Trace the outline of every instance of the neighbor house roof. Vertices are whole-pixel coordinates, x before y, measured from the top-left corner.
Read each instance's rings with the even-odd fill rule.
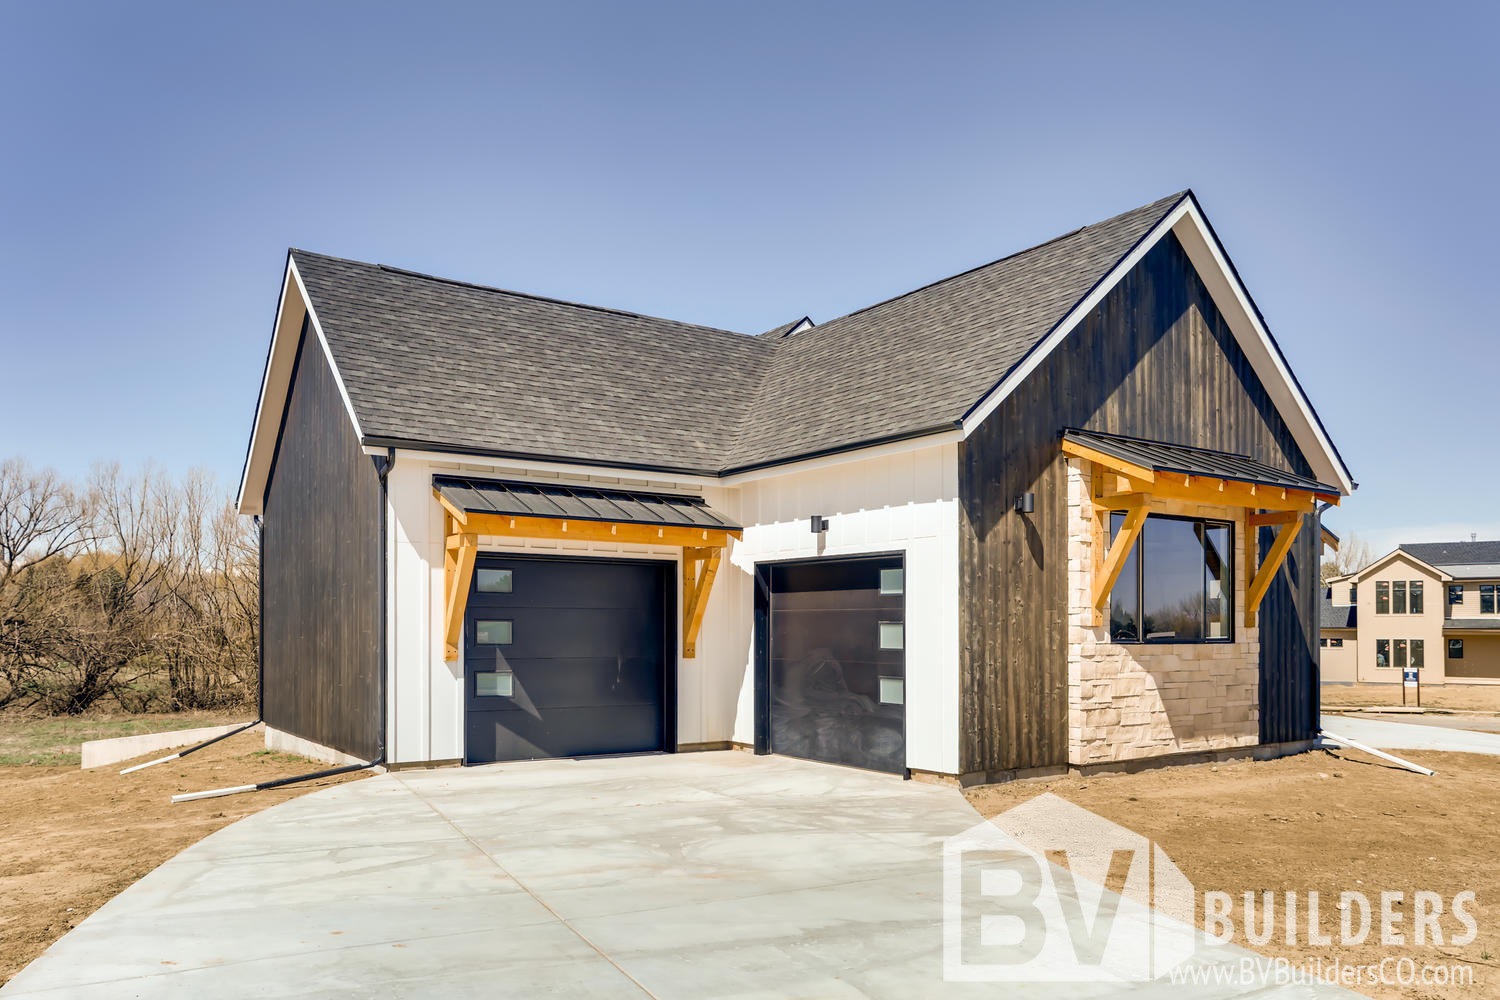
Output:
[[[1352,490],[1348,473],[1188,192],[1182,192],[820,325],[802,318],[757,336],[428,276],[406,270],[293,250],[241,489],[241,510],[257,510],[274,430],[260,426],[284,399],[291,364],[277,353],[294,352],[299,312],[288,308],[289,295],[302,300],[328,355],[363,446],[401,447],[719,477],[810,457],[945,433],[954,441],[969,433],[1156,241],[1177,232],[1224,307],[1240,318],[1236,330],[1268,388],[1289,417],[1314,468]]]
[[[1431,565],[1438,567],[1457,578],[1500,577],[1500,541],[1460,541],[1432,543],[1403,543],[1400,549]]]
[[[1357,605],[1335,605],[1325,591],[1320,600],[1320,627],[1325,629],[1336,628],[1355,628],[1357,623]]]
[[[1473,630],[1477,631],[1494,630],[1500,630],[1500,618],[1490,618],[1488,619],[1453,619],[1445,620],[1443,624],[1444,631],[1461,630]]]

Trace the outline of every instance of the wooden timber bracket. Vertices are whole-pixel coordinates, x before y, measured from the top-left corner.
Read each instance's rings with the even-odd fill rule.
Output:
[[[1091,625],[1101,626],[1109,596],[1129,555],[1140,536],[1153,501],[1197,504],[1223,508],[1230,518],[1237,508],[1244,510],[1243,559],[1245,578],[1244,626],[1255,627],[1259,607],[1295,541],[1306,516],[1315,513],[1318,500],[1338,504],[1338,495],[1207,476],[1196,476],[1147,468],[1065,438],[1061,444],[1064,454],[1090,462],[1092,489],[1092,572],[1089,596]],[[1278,527],[1277,536],[1263,560],[1259,559],[1259,528]],[[1110,540],[1111,514],[1124,511],[1125,519],[1117,536]]]
[[[695,658],[697,642],[712,586],[730,538],[742,537],[740,529],[708,529],[696,527],[525,516],[464,511],[433,490],[444,511],[444,647],[446,660],[457,660],[462,643],[464,618],[481,536],[642,544],[682,548],[682,640],[684,657]]]

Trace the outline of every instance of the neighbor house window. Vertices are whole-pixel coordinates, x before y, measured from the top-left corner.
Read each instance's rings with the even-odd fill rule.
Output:
[[[1219,641],[1230,639],[1233,580],[1231,560],[1232,526],[1224,522],[1159,515],[1148,515],[1139,539],[1130,552],[1110,596],[1110,637],[1115,642],[1186,642]],[[1126,515],[1117,512],[1111,516],[1111,538],[1119,533]]]
[[[1420,581],[1411,581],[1409,586],[1410,604],[1410,612],[1413,614],[1422,614],[1424,610],[1423,595],[1423,583]]]
[[[1329,638],[1321,638],[1320,643],[1321,646],[1326,648],[1329,644]]]
[[[1496,586],[1489,584],[1480,585],[1480,613],[1494,613],[1496,610]]]
[[[1448,603],[1451,605],[1461,605],[1463,602],[1464,588],[1462,584],[1450,584],[1447,589],[1448,597]]]
[[[1394,666],[1398,668],[1406,668],[1408,659],[1408,641],[1404,639],[1396,639],[1394,642]]]
[[[1448,640],[1448,650],[1447,655],[1449,659],[1464,659],[1464,640],[1456,638]]]
[[[1390,640],[1386,639],[1378,639],[1376,642],[1376,668],[1382,668],[1390,666]]]
[[[1416,668],[1420,668],[1424,667],[1424,640],[1419,639],[1415,639],[1411,641],[1410,665]]]
[[[1390,614],[1390,584],[1386,581],[1380,581],[1376,583],[1376,604],[1375,608],[1376,614]]]
[[[1329,640],[1329,645],[1333,648],[1342,648],[1344,643],[1343,638],[1333,638]]]
[[[1352,605],[1357,603],[1357,585],[1349,585],[1349,603]]]
[[[1392,585],[1392,614],[1407,614],[1407,586],[1405,581],[1395,581]]]

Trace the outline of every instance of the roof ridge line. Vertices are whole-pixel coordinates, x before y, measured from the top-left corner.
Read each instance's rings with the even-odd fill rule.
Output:
[[[531,293],[436,275],[395,266],[365,261],[291,247],[288,251],[364,267],[372,267],[388,273],[498,294],[632,318],[664,322],[751,340],[758,339],[756,335],[665,317]]]
[[[722,328],[617,308],[585,303],[457,279],[449,278],[385,264],[374,264],[379,269],[389,273],[487,292],[632,318],[664,322],[751,339],[756,336]]]
[[[1072,230],[954,274],[940,278],[918,287],[855,310],[822,324],[826,327],[838,321],[858,315],[876,308],[921,292],[1038,250],[1073,237],[1087,230],[1093,229],[1169,198],[1179,199],[1191,189],[1184,190],[1117,214],[1076,228]]]

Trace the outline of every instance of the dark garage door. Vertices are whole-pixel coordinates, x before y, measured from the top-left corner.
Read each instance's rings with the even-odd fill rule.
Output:
[[[901,556],[777,564],[769,566],[770,613],[769,672],[769,750],[776,753],[891,772],[905,771],[904,724],[905,677],[904,566]]]
[[[524,558],[481,555],[477,561],[465,619],[466,763],[659,750],[665,748],[668,705],[668,562]]]

